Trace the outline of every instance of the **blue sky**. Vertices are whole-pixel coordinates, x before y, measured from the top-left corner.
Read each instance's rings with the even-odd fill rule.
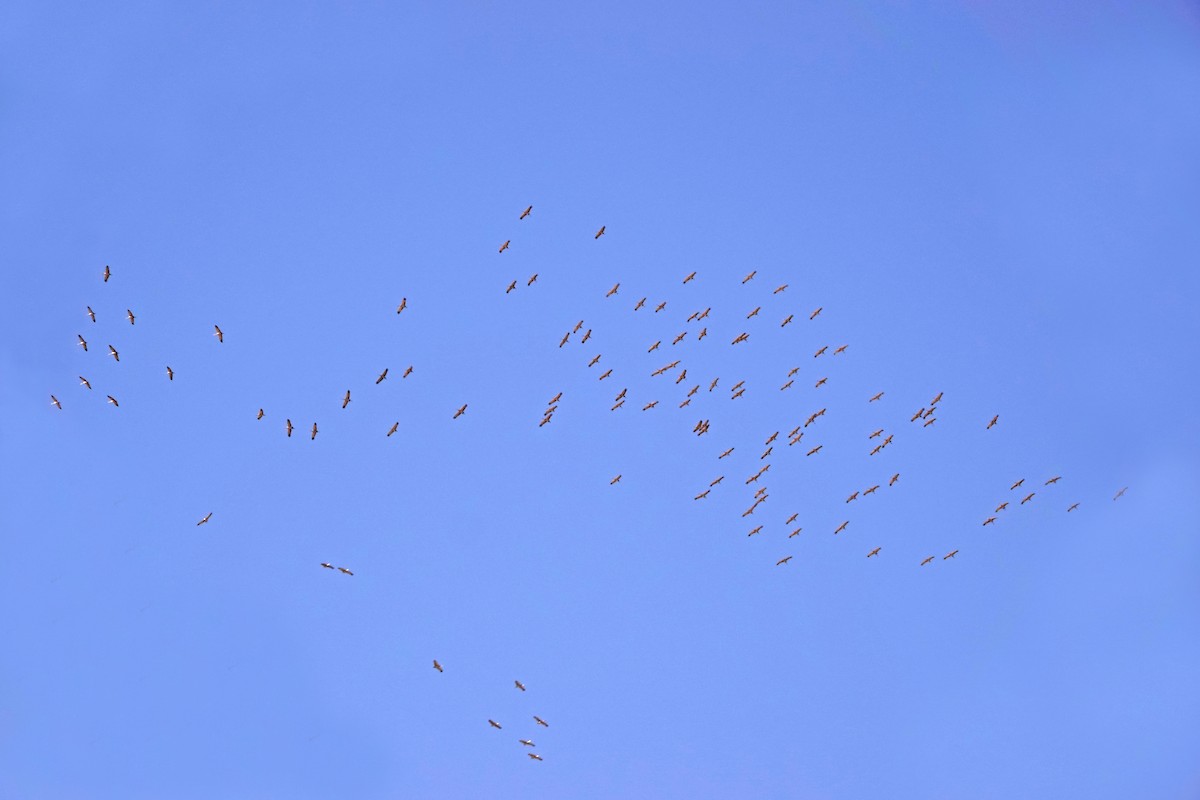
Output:
[[[1188,3],[864,4],[360,4],[60,5],[17,3],[0,10],[0,147],[5,290],[0,326],[0,523],[8,566],[0,671],[0,796],[33,798],[386,797],[1188,798],[1200,794],[1200,599],[1197,254],[1200,16]],[[786,433],[823,407],[829,409],[789,448]],[[908,422],[941,391],[935,425]],[[547,399],[564,393],[551,423],[538,427]],[[895,442],[870,456],[879,427]],[[769,498],[743,518],[758,485]]]

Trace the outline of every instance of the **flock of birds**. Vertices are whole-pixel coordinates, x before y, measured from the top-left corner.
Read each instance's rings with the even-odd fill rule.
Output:
[[[741,518],[751,517],[772,497],[765,478],[782,448],[783,427],[766,436],[754,471],[743,478],[743,484],[752,494]],[[673,375],[665,390],[679,392],[678,409],[688,409],[706,382],[708,395],[719,387],[720,376],[713,376],[710,381],[689,379],[689,369],[682,357],[672,359],[650,373],[650,380]],[[697,343],[707,338],[711,306],[688,314],[681,330],[650,342],[646,353],[654,353],[664,346],[678,347],[690,337]],[[1020,507],[1033,502],[1040,492],[1049,492],[1064,478],[1054,474],[1026,494],[1024,477],[1010,485],[1011,499],[1000,502],[981,522],[984,527],[999,524],[1013,501]],[[788,449],[799,444],[806,459],[821,456],[825,443],[800,443],[818,431],[829,408],[821,406],[785,434]],[[918,432],[935,425],[945,394],[940,391],[909,417],[909,424],[919,423]],[[902,473],[894,472],[889,478],[853,491],[844,499],[844,505],[861,502],[897,485]],[[896,433],[879,426],[867,436],[869,457],[878,456],[896,440]],[[587,344],[594,334],[582,318],[566,330],[557,344],[560,350],[570,343],[574,335],[581,346]],[[548,400],[537,427],[549,425],[559,408],[564,394],[561,390]],[[812,359],[847,357],[848,343],[832,347],[824,344],[813,353]],[[722,488],[727,475],[719,474],[693,496],[700,503]],[[796,524],[801,513],[795,511],[783,521],[787,541],[800,535],[804,529]],[[623,387],[612,398],[610,412],[619,412],[630,398],[629,387]],[[690,431],[699,438],[710,434],[712,419],[700,418]],[[793,391],[800,367],[791,367],[778,391]],[[743,378],[728,388],[730,401],[744,397],[748,386]],[[607,360],[603,369],[593,371],[599,382],[611,379],[620,365],[609,366]],[[319,566],[346,576],[355,575],[350,568],[322,561]],[[749,341],[753,328],[746,328],[730,339],[730,347]],[[721,462],[733,455],[741,443],[723,446],[714,461]],[[658,408],[659,397],[639,401],[642,413]],[[885,390],[864,398],[866,405],[884,403]],[[982,426],[987,432],[999,426],[1000,414],[993,414]],[[763,305],[757,305],[745,315],[746,324],[763,314]],[[834,536],[845,532],[852,521],[847,517],[831,530]],[[585,369],[594,369],[605,356],[599,352],[586,361]],[[463,403],[449,415],[456,421],[467,413],[468,403]],[[352,389],[347,389],[341,399],[341,409],[346,410],[353,400]],[[747,537],[761,536],[767,525],[756,524],[748,530]],[[883,545],[875,545],[865,553],[868,559],[881,557]],[[647,307],[649,297],[640,297],[632,307],[634,314]],[[212,337],[221,345],[225,337],[220,325],[213,325]],[[921,568],[937,560],[936,554],[922,555],[917,563]],[[284,420],[284,434],[290,438],[296,427],[290,417]],[[619,281],[604,295],[605,300],[619,296],[621,288]],[[812,391],[819,391],[829,383],[828,375],[815,380]],[[787,313],[778,325],[784,329],[795,321],[795,313]],[[785,553],[774,562],[777,567],[789,564],[795,556]],[[77,342],[84,352],[93,352],[86,338],[78,333]],[[653,316],[667,310],[667,299],[653,305]],[[817,307],[807,315],[810,322],[816,322],[825,309]],[[79,384],[90,392],[94,388],[89,378],[79,374]],[[942,561],[952,560],[961,552],[957,547],[940,556]],[[124,319],[133,327],[138,317],[127,307]],[[108,343],[107,354],[120,363],[120,352]],[[375,386],[388,379],[389,369],[385,367],[375,380]],[[408,307],[408,297],[402,298],[395,311],[401,315]],[[62,411],[64,406],[56,394],[50,394],[52,406]],[[397,419],[385,433],[389,438],[397,432],[401,423]],[[684,286],[696,280],[697,271],[692,271],[681,280]],[[789,286],[785,283],[773,288],[772,296],[784,294]],[[508,238],[499,247],[500,255],[510,251],[512,240]],[[744,276],[742,286],[750,283],[758,275],[755,269]],[[310,440],[315,440],[320,430],[316,421],[311,423]],[[410,364],[402,372],[401,381],[412,376],[415,367]],[[504,290],[505,296],[517,289],[518,280],[513,279]],[[114,273],[106,264],[102,282],[108,284]],[[121,405],[115,395],[107,394],[107,402],[117,409]],[[173,367],[164,364],[166,380],[174,381]],[[90,305],[85,314],[94,325],[98,317]],[[532,216],[532,204],[519,214],[519,221]],[[530,738],[521,738],[518,742],[527,749],[536,746]],[[196,525],[206,525],[214,516],[210,510]],[[1067,514],[1080,508],[1079,500],[1066,505]],[[611,486],[619,485],[623,476],[620,472],[610,479]],[[501,730],[503,725],[492,719],[486,719],[491,728]],[[440,675],[445,669],[436,658],[432,666]],[[537,272],[526,280],[527,288],[537,283]],[[542,756],[529,749],[528,758],[541,762]],[[535,724],[548,728],[546,721],[533,714]],[[607,233],[602,225],[593,236],[598,240]],[[259,407],[255,419],[262,420],[267,412]],[[514,681],[517,690],[527,691],[521,681]],[[1113,501],[1124,495],[1127,486],[1116,493]]]

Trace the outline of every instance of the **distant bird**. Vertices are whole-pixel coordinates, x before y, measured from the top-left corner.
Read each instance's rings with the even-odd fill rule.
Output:
[[[823,307],[818,307],[810,316],[810,321],[815,319],[819,315],[823,309]]]
[[[995,415],[988,423],[985,429],[989,430],[998,423],[998,415]]]
[[[842,523],[834,532],[835,535],[839,533],[843,530],[848,526],[848,520]]]
[[[547,405],[549,406],[553,405],[559,401],[563,397],[563,392],[560,391],[552,398],[548,401]]]
[[[744,395],[746,389],[740,389],[731,396],[731,399],[736,399]]]
[[[513,280],[506,289],[505,293],[507,294],[514,290],[517,286],[517,281]]]
[[[783,327],[792,322],[794,318],[794,314],[789,314],[783,321],[780,326]]]
[[[588,364],[589,368],[598,362],[601,358],[601,354],[597,354]]]
[[[536,723],[544,727],[549,727],[547,723],[542,719],[534,714],[533,718]]]
[[[623,475],[619,474],[610,480],[610,485],[614,485],[620,481]]]
[[[944,392],[939,392],[932,400],[930,403],[931,406],[935,406],[939,403],[943,396]]]
[[[647,298],[643,296],[638,302],[635,306],[634,310],[636,311],[645,305]]]
[[[1122,487],[1116,494],[1113,499],[1114,501],[1118,499],[1124,495],[1128,488],[1129,487]]]
[[[117,350],[110,345],[107,345],[111,355],[113,356],[115,360],[119,362],[119,354]]]
[[[718,485],[723,481],[724,477],[723,475],[710,482],[710,487]]]
[[[733,345],[748,340],[748,333],[742,331],[732,342]]]
[[[526,691],[526,687],[518,680],[515,680],[514,683],[516,688],[523,692]]]
[[[386,379],[389,370],[386,367],[381,374],[377,378],[375,384],[377,385],[381,383],[382,381]]]
[[[315,440],[315,438],[318,432],[318,426],[314,421],[311,433],[311,440]]]
[[[131,310],[127,308],[127,318],[132,326],[135,322],[135,316]]]
[[[622,399],[614,404],[609,411],[614,411],[620,407],[623,406],[625,401]]]
[[[263,418],[264,414],[264,409],[260,408],[257,413],[256,420],[260,420]]]
[[[597,232],[593,238],[598,239],[605,234],[606,230],[606,226],[602,226]]]
[[[611,375],[613,370],[610,368],[599,377],[599,380],[603,380],[610,376]]]
[[[347,568],[339,566],[337,570],[342,573],[353,577],[354,573]]]
[[[800,534],[802,530],[802,528],[797,528],[789,534],[788,538],[792,538]]]
[[[793,367],[789,372],[787,376],[789,378],[793,376],[799,371],[799,367]]]
[[[914,422],[919,419],[923,416],[926,409],[923,407],[910,418],[910,422]]]
[[[582,344],[587,342],[591,337],[593,329],[589,328],[579,342]]]
[[[705,326],[699,333],[697,337],[697,341],[702,340],[707,334],[707,329]]]
[[[402,296],[402,300],[397,309],[397,314],[399,314],[406,309],[407,305],[407,298]]]
[[[748,536],[752,536],[758,533],[762,530],[763,526],[759,525],[753,529],[748,533]]]
[[[923,566],[929,563],[934,560],[934,556],[930,556],[928,557],[922,561],[920,565]]]
[[[1044,485],[1051,485],[1056,483],[1061,480],[1061,476],[1055,476],[1046,481]]]
[[[402,379],[407,378],[413,371],[413,366],[409,365],[405,371],[402,376]]]
[[[944,555],[943,560],[946,560],[951,558],[955,556],[959,551],[957,549],[952,551],[945,556]]]
[[[398,421],[391,426],[386,435],[389,437],[395,433],[398,429]]]
[[[783,384],[780,388],[781,391],[785,390],[790,387],[794,384],[794,380],[789,379],[784,385]]]
[[[754,278],[757,273],[757,270],[752,271],[743,279],[742,284],[744,284]]]
[[[170,381],[173,381],[173,370],[168,364],[166,367],[166,373]]]
[[[667,304],[666,301],[662,301],[655,309],[655,313],[657,313],[661,311],[665,308]]]
[[[79,345],[82,346],[85,352],[89,349],[86,340],[82,336],[77,334],[77,337],[79,341]]]
[[[293,430],[293,426],[289,418],[286,421],[286,427],[287,437],[291,437]]]
[[[789,555],[783,558],[776,562],[776,566],[782,565],[787,563],[794,557]]]
[[[788,284],[783,284],[775,289],[772,294],[777,294],[783,292],[788,288]]]
[[[789,525],[793,522],[798,518],[798,512],[793,514],[785,521],[785,525]]]
[[[712,381],[708,390],[710,393],[718,385],[719,377],[718,378],[714,378],[714,380]]]
[[[532,205],[529,205],[521,214],[519,217],[519,220],[522,220],[528,216],[529,216],[532,210]]]
[[[527,286],[531,286],[535,282],[536,282],[538,277],[538,273],[534,273],[527,281]]]
[[[993,516],[988,518],[983,522],[983,526],[986,526],[995,522],[997,518]]]
[[[814,353],[814,358],[818,357],[825,353],[828,349],[828,345],[822,347]]]
[[[564,335],[559,344],[560,349],[568,342],[571,332],[569,331],[564,334]]]
[[[351,401],[351,391],[348,389],[344,397],[342,405],[342,409],[345,409]]]
[[[617,293],[619,289],[619,282],[612,287],[606,295],[607,298]]]
[[[847,498],[845,502],[848,503],[858,498],[860,492],[856,491]]]
[[[1007,501],[1002,503],[995,509],[994,513],[999,513],[1008,507],[1009,503]]]
[[[543,761],[544,759],[539,755],[535,753],[526,753],[532,760]]]
[[[874,432],[867,438],[871,439],[875,438],[881,435],[884,431],[884,429],[879,429]]]
[[[675,337],[671,345],[676,345],[686,337],[687,331],[685,330]]]
[[[506,240],[500,247],[498,251],[500,253],[502,253],[509,248],[511,240]]]
[[[863,491],[863,496],[875,493],[879,489],[879,485],[874,485]]]
[[[827,382],[827,377],[822,377],[824,378],[819,379],[817,383],[815,384],[814,388],[818,388],[823,385]]]
[[[488,719],[488,721],[489,725],[497,729],[502,729],[502,726],[494,720]]]
[[[1022,499],[1020,504],[1024,504],[1030,501],[1035,496],[1036,492],[1030,492],[1026,497]]]
[[[689,282],[695,278],[697,273],[694,271],[687,276],[683,279],[683,283],[685,284]]]
[[[695,496],[693,500],[698,500],[706,498],[712,489],[708,489]]]
[[[94,324],[96,322],[96,318],[95,314],[93,310],[90,306],[87,306],[87,310],[86,312],[89,317]]]
[[[627,389],[623,388],[619,394],[613,400],[619,400],[623,399],[626,395]]]
[[[658,403],[657,399],[656,401],[649,403],[643,407],[642,411],[648,410],[655,407]]]
[[[929,418],[923,425],[923,427],[928,427],[936,422],[936,418]]]
[[[1015,489],[1023,485],[1025,479],[1023,478],[1016,482],[1010,487],[1010,491]]]
[[[868,558],[875,556],[881,551],[881,547],[877,547],[867,554]]]
[[[1079,507],[1080,503],[1077,502],[1068,507],[1067,511],[1068,513],[1074,510]]]
[[[321,567],[326,568],[332,570],[336,568],[330,563],[326,562],[322,562],[320,565]]]
[[[532,747],[536,745],[530,740],[524,739],[520,739],[518,742],[526,746]]]
[[[870,398],[868,402],[874,402],[882,398],[885,393],[881,391],[872,397]]]
[[[841,354],[847,349],[848,345],[841,345],[834,351],[833,355]]]
[[[465,413],[465,411],[467,408],[467,404],[465,404],[457,410],[453,415],[452,419],[456,419]]]
[[[440,673],[445,672],[442,666],[435,658],[433,661],[433,668]]]
[[[90,382],[85,378],[83,376],[79,376],[79,378],[81,385],[86,386],[90,391],[92,388]]]
[[[197,526],[202,525],[208,522],[212,516],[214,512],[210,512],[200,520],[197,524]]]
[[[735,447],[731,447],[718,457],[720,460],[729,455],[734,451]]]
[[[115,398],[111,395],[107,395],[107,401],[116,407],[119,407],[119,404]]]
[[[107,283],[111,276],[111,272],[110,268],[107,264],[104,270],[103,277],[103,281]]]
[[[56,407],[60,410],[62,410],[62,406],[60,402],[55,395],[51,394],[51,404]]]
[[[219,343],[223,343],[223,333],[219,327],[219,326],[214,325],[215,332],[213,335],[218,338]]]
[[[755,316],[760,312],[762,306],[758,306],[747,315],[747,319],[753,318]]]

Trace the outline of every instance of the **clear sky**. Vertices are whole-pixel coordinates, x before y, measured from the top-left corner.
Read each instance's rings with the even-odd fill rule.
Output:
[[[896,798],[1194,798],[1200,795],[1200,426],[1199,422],[1200,16],[1192,3],[679,3],[15,4],[0,9],[0,238],[4,243],[0,359],[0,527],[7,574],[0,584],[0,798]],[[934,425],[908,421],[941,392]],[[787,433],[825,407],[795,447]],[[556,393],[564,393],[550,424],[537,424]]]

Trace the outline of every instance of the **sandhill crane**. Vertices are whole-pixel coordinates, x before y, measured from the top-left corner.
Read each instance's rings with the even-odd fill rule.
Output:
[[[710,488],[720,484],[723,481],[724,477],[723,475],[710,482]]]
[[[617,293],[618,293],[620,283],[618,282],[609,290],[605,296],[609,297]]]
[[[718,457],[720,460],[729,455],[734,451],[735,447],[731,447]]]
[[[107,283],[111,275],[111,271],[109,265],[106,265],[104,270],[103,277],[103,281]]]
[[[83,348],[86,353],[88,349],[87,341],[81,336],[77,334],[78,344]]]
[[[396,421],[387,432],[386,436],[389,437],[396,433],[398,429],[398,421]]]
[[[197,524],[197,526],[207,523],[211,518],[214,512],[210,512],[202,518]]]
[[[547,723],[542,719],[534,714],[533,718],[536,723],[544,727],[549,727]]]
[[[1076,502],[1077,503],[1074,503],[1068,507],[1067,512],[1069,513],[1079,507],[1080,503]]]
[[[488,721],[489,725],[497,729],[502,729],[502,726],[494,720],[488,719]]]
[[[874,432],[867,437],[871,439],[878,437],[882,435],[885,429],[879,429]]]
[[[863,496],[875,493],[879,489],[879,485],[873,485],[873,486],[863,491]]]
[[[749,319],[759,314],[762,306],[758,306],[749,313],[746,318]]]
[[[783,284],[775,289],[772,294],[778,294],[784,291],[788,288],[788,284]]]
[[[662,311],[667,305],[666,301],[662,301],[655,309],[655,313]]]
[[[701,340],[707,336],[707,329],[706,327],[701,330],[697,336],[697,341]]]
[[[119,362],[119,353],[112,345],[108,345],[109,353],[113,356],[115,360]]]
[[[342,573],[349,576],[353,576],[355,574],[347,568],[339,566],[337,570]]]
[[[293,426],[289,418],[286,421],[286,429],[287,437],[290,438],[292,434]]]
[[[642,411],[648,410],[658,405],[658,401],[656,400],[649,403],[643,407]]]
[[[982,524],[984,526],[995,523],[997,518],[993,516],[986,519]]]
[[[855,491],[847,498],[845,502],[848,503],[855,500],[859,497],[859,492]]]
[[[881,547],[877,547],[867,554],[868,558],[875,556],[881,551]]]
[[[784,327],[788,324],[794,320],[794,314],[789,314],[782,322],[780,327]]]
[[[502,253],[509,248],[511,240],[506,240],[500,247],[498,251],[500,253]]]
[[[685,284],[689,282],[695,278],[697,273],[694,271],[687,276],[683,279],[683,283]]]
[[[1023,478],[1016,482],[1010,487],[1010,491],[1015,489],[1023,485],[1025,479]]]
[[[582,344],[586,343],[591,337],[593,329],[589,328],[579,342]]]
[[[538,273],[534,273],[528,280],[527,283],[527,287],[530,286],[537,281]]]
[[[946,560],[954,557],[959,551],[957,549],[952,551],[945,556],[944,555],[943,560]]]
[[[1037,492],[1032,492],[1022,499],[1020,504],[1024,504],[1032,500],[1036,493]]]
[[[848,345],[842,345],[835,349],[833,355],[837,355],[842,353],[846,351]]]
[[[396,313],[399,314],[406,309],[407,305],[407,298],[402,296],[402,300],[398,307]]]
[[[351,391],[347,390],[342,403],[342,409],[345,409],[351,401]]]
[[[107,402],[111,404],[115,407],[119,407],[119,404],[115,398],[111,395],[107,395]]]
[[[783,558],[776,562],[776,566],[782,565],[788,563],[793,557],[789,555]]]
[[[993,513],[999,513],[1008,507],[1009,503],[1010,502],[1006,501],[997,506]]]
[[[377,378],[375,384],[378,385],[387,378],[388,372],[388,368],[385,368],[382,372]]]
[[[798,512],[793,514],[785,521],[785,525],[789,525],[793,522],[798,518]]]
[[[698,500],[706,498],[710,494],[711,489],[707,489],[694,497],[694,500]]]
[[[321,567],[326,568],[332,570],[336,568],[330,563],[326,562],[321,562],[320,565]]]
[[[90,320],[94,323],[96,322],[96,318],[95,314],[93,310],[90,306],[87,306],[86,314],[89,316]]]
[[[433,668],[441,673],[445,672],[442,666],[438,661],[439,660],[433,659]]]
[[[402,379],[407,378],[413,371],[413,366],[409,365],[405,371],[402,376]]]
[[[843,530],[848,526],[848,520],[840,524],[834,532],[835,535],[839,533]]]
[[[83,376],[79,376],[80,384],[87,387],[90,391],[92,388],[90,382],[85,378]]]
[[[62,410],[62,406],[60,402],[55,395],[51,394],[51,404],[60,410]]]
[[[131,310],[127,308],[127,318],[132,326],[135,322],[135,316]]]
[[[218,338],[219,343],[223,343],[223,333],[219,327],[219,326],[214,325],[214,332],[213,336]]]
[[[790,533],[789,534],[788,538],[792,538],[800,534],[802,530],[802,528],[797,528]]]
[[[1114,501],[1118,499],[1124,495],[1128,488],[1129,487],[1123,487],[1116,493],[1113,499]]]
[[[742,285],[754,278],[757,273],[757,270],[752,270],[742,281]]]
[[[823,445],[819,445],[807,452],[805,456],[810,456],[817,453],[822,449]]]
[[[533,206],[529,205],[521,214],[519,217],[519,220],[523,220],[525,218],[530,215]]]
[[[463,415],[467,408],[467,404],[462,405],[453,415],[452,419],[456,419]]]
[[[989,430],[998,423],[998,415],[995,415],[988,423],[985,430]]]
[[[824,354],[828,349],[828,345],[822,347],[817,351],[815,352],[813,357],[816,358]]]
[[[516,688],[523,692],[526,691],[526,687],[518,680],[515,680],[514,683]]]
[[[827,377],[823,377],[816,382],[814,388],[819,388],[827,382]]]
[[[1056,483],[1061,480],[1061,476],[1055,476],[1046,481],[1044,485],[1051,485]]]
[[[599,380],[603,380],[610,376],[613,370],[611,368],[599,376]]]
[[[943,396],[944,392],[940,392],[931,400],[930,405],[935,407],[939,403]]]
[[[264,409],[260,408],[256,416],[256,420],[260,420],[263,418],[264,414]]]
[[[923,427],[928,427],[936,422],[936,418],[929,418],[923,425]]]
[[[601,354],[597,354],[588,364],[589,368],[598,362],[601,358]]]
[[[930,556],[928,557],[922,561],[920,565],[923,566],[933,561],[935,557],[934,556]]]
[[[634,311],[640,310],[645,304],[647,299],[646,297],[642,297],[637,303],[634,308]]]
[[[794,383],[794,380],[790,379],[784,384],[780,387],[780,391],[786,390],[786,389],[791,387]]]
[[[753,537],[751,536],[758,534],[764,526],[760,525],[748,532],[748,537]]]
[[[561,349],[569,340],[571,334],[570,330],[564,334],[558,346]]]
[[[602,225],[595,235],[593,239],[598,239],[605,234],[606,230],[606,226]]]
[[[535,753],[526,753],[532,760],[543,761],[544,759],[539,755]]]
[[[519,739],[518,742],[525,746],[532,747],[536,745],[531,740],[525,739]]]
[[[810,321],[815,319],[822,311],[824,307],[818,307],[810,316]]]
[[[314,422],[312,427],[311,434],[311,440],[315,440],[315,438],[318,432],[318,427],[316,422]]]
[[[170,381],[173,381],[173,370],[168,364],[166,367],[166,373]]]
[[[882,398],[885,392],[881,391],[875,395],[870,398],[868,402],[874,402]]]
[[[615,477],[610,480],[610,485],[615,485],[621,480],[622,476],[621,474],[617,474]]]

